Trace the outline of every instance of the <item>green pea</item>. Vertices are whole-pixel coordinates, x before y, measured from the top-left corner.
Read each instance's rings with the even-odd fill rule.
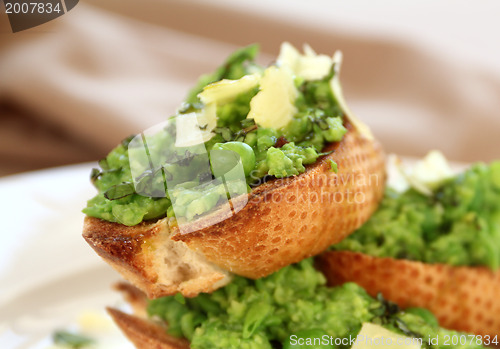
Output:
[[[256,162],[255,158],[255,154],[252,148],[246,143],[233,141],[235,142],[218,143],[214,144],[210,153],[210,160],[213,172],[216,177],[220,177],[234,168],[240,159],[244,169],[245,176],[248,176],[255,167]]]
[[[318,329],[308,329],[299,331],[291,335],[287,338],[283,344],[283,349],[301,349],[305,348],[312,349],[332,349],[336,346],[331,342],[331,338],[324,330]]]

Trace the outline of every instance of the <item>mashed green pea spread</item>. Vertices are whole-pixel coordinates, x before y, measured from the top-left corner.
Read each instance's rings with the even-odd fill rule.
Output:
[[[317,55],[307,46],[305,54],[301,54],[290,45],[285,42],[276,63],[266,68],[255,63],[258,48],[254,45],[235,51],[215,73],[203,76],[189,94],[185,103],[171,119],[162,132],[147,140],[149,147],[146,151],[150,159],[151,167],[138,174],[134,172],[134,162],[131,158],[129,148],[132,138],[125,140],[100,161],[100,169],[94,169],[91,178],[99,193],[90,200],[83,212],[87,215],[131,226],[146,220],[165,216],[192,219],[200,216],[209,211],[233,194],[246,192],[269,176],[280,178],[297,175],[305,171],[305,166],[316,161],[327,143],[340,141],[347,131],[343,125],[346,112],[338,81],[338,62],[324,55]],[[226,174],[226,180],[231,177],[230,171],[239,160],[243,164],[245,185],[236,185],[232,187],[226,183],[212,181],[217,177]],[[197,122],[198,138],[176,136],[189,128],[192,122]],[[210,154],[209,172],[204,169],[206,163],[202,154]]]
[[[422,348],[450,348],[444,341],[446,335],[450,336],[459,334],[438,327],[436,319],[426,309],[414,308],[403,312],[393,303],[388,302],[381,298],[375,299],[371,297],[360,287],[353,283],[347,283],[339,287],[330,288],[325,286],[325,279],[322,273],[314,269],[312,259],[307,259],[297,264],[288,266],[269,276],[258,280],[251,280],[236,276],[232,283],[210,294],[201,294],[197,297],[188,299],[177,296],[166,297],[150,301],[148,308],[149,316],[162,318],[169,324],[168,332],[175,336],[188,338],[193,349],[217,349],[318,348],[335,348],[331,345],[307,346],[293,345],[298,342],[297,338],[317,338],[326,335],[335,338],[345,338],[343,348],[350,348],[353,343],[349,340],[356,337],[360,331],[364,322],[377,324],[395,333],[412,338],[422,338]],[[461,346],[450,346],[452,348],[480,347],[474,343],[468,344]],[[428,343],[429,338],[439,338],[433,342],[441,344],[433,345]]]
[[[500,160],[487,165],[478,163],[463,173],[449,179],[433,190],[432,195],[425,195],[413,188],[401,193],[388,189],[378,210],[365,225],[333,248],[337,250],[346,250],[359,252],[378,257],[388,257],[421,261],[428,263],[441,263],[457,266],[485,266],[493,270],[498,270],[500,266]]]

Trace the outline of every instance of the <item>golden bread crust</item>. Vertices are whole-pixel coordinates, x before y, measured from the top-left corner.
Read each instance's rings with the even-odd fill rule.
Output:
[[[442,327],[466,332],[484,336],[489,335],[493,337],[500,333],[500,271],[494,272],[484,267],[457,267],[441,264],[427,264],[415,261],[373,257],[365,254],[347,251],[329,251],[321,255],[317,260],[317,264],[326,277],[330,286],[334,286],[349,282],[354,282],[365,288],[370,295],[375,296],[380,293],[387,299],[396,303],[403,308],[412,307],[421,307],[429,309],[437,318]]]
[[[385,180],[385,167],[382,149],[376,141],[367,139],[349,124],[346,124],[348,131],[342,141],[331,145],[332,152],[306,168],[306,172],[298,176],[271,180],[255,188],[248,196],[248,202],[239,212],[220,222],[187,234],[181,234],[178,228],[169,224],[166,218],[153,223],[142,223],[137,226],[129,227],[90,217],[85,218],[84,237],[99,255],[121,273],[125,278],[144,291],[151,299],[180,292],[185,296],[192,297],[201,292],[209,292],[230,282],[229,272],[251,278],[263,277],[288,265],[320,253],[332,244],[340,241],[364,223],[376,209],[383,195]],[[338,173],[331,172],[330,159],[338,163]],[[172,273],[172,262],[178,272]]]
[[[192,262],[192,267],[197,270],[189,270],[190,266],[183,263],[178,254],[187,249],[182,242],[172,249],[168,222],[164,219],[151,223],[142,222],[138,225],[131,227],[116,223],[109,222],[93,217],[86,217],[84,221],[84,238],[97,253],[126,279],[145,292],[149,298],[155,298],[180,292],[187,297],[193,297],[202,292],[211,292],[230,281],[228,273],[206,262],[201,255]]]
[[[378,143],[368,140],[349,124],[348,131],[341,142],[334,144],[329,150],[334,152],[320,159],[299,176],[277,179],[260,185],[250,193],[247,204],[242,210],[232,217],[203,229],[187,234],[175,234],[172,239],[185,242],[190,248],[203,254],[208,260],[229,271],[250,278],[258,278],[266,276],[288,265],[320,253],[332,244],[340,241],[362,225],[376,209],[383,195],[385,179],[385,167],[383,153]],[[338,163],[338,174],[331,171],[330,159]]]
[[[190,347],[189,342],[184,339],[174,337],[167,334],[164,327],[152,321],[134,315],[130,315],[113,308],[107,308],[108,312],[115,322],[130,341],[139,349],[189,349]]]
[[[134,314],[141,317],[146,318],[147,316],[147,312],[148,300],[146,294],[139,289],[128,282],[121,281],[114,284],[113,287],[114,290],[120,292],[122,296],[127,303],[131,305]]]

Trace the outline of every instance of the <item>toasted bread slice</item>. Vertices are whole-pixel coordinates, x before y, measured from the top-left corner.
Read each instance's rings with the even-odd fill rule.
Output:
[[[126,279],[145,292],[149,298],[155,298],[180,292],[186,297],[195,296],[201,292],[210,292],[230,282],[230,273],[207,261],[202,254],[192,250],[184,243],[175,241],[170,238],[173,234],[165,218],[153,223],[142,223],[133,227],[107,222],[96,218],[86,217],[84,227],[84,237],[97,253]]]
[[[132,343],[139,349],[143,348],[148,349],[152,348],[157,349],[186,349],[190,347],[189,343],[187,340],[174,337],[166,333],[166,323],[158,322],[147,318],[146,307],[147,309],[147,297],[142,291],[129,283],[125,282],[119,282],[114,285],[114,289],[120,292],[124,298],[133,308],[133,314],[129,314],[113,308],[108,307],[107,310],[113,320]]]
[[[320,253],[332,244],[340,241],[364,223],[376,209],[383,195],[385,179],[384,155],[378,142],[367,138],[347,122],[348,131],[341,142],[330,145],[331,154],[322,157],[314,164],[306,168],[306,172],[298,176],[271,180],[255,188],[248,196],[248,202],[239,212],[217,223],[206,226],[187,234],[181,234],[178,228],[166,219],[130,227],[89,217],[85,220],[84,237],[100,256],[121,273],[125,278],[144,291],[150,299],[180,293],[188,297],[196,296],[200,292],[209,292],[228,283],[232,273],[251,278],[260,278],[291,264]],[[330,159],[338,163],[338,173],[332,172]]]
[[[365,254],[346,251],[333,251],[322,254],[318,259],[318,265],[327,278],[329,285],[333,286],[342,284],[346,282],[355,282],[366,289],[368,293],[374,296],[380,293],[387,299],[396,303],[403,308],[412,307],[421,307],[429,309],[437,318],[442,327],[484,336],[488,335],[492,338],[500,333],[500,271],[494,272],[486,268],[478,267],[456,267],[440,264],[427,264],[415,261],[401,260],[390,258],[377,258]]]
[[[107,308],[107,310],[115,322],[130,341],[139,349],[189,349],[190,347],[189,342],[184,339],[176,338],[167,334],[165,329],[162,325],[138,316],[128,314],[116,309],[111,308]]]

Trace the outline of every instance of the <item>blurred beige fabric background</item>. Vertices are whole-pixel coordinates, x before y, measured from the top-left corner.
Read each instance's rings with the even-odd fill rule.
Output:
[[[500,50],[498,43],[500,5],[494,1],[485,1],[480,4],[462,1],[421,2],[417,5],[386,0],[374,4],[366,0],[333,3],[327,0],[295,1],[235,1],[83,0],[71,12],[51,22],[24,32],[12,34],[4,13],[0,14],[0,175],[46,167],[100,159],[124,137],[158,123],[173,113],[200,74],[212,71],[236,47],[255,42],[261,43],[263,64],[270,62],[284,39],[298,46],[308,42],[318,53],[333,53],[337,48],[344,52],[342,79],[347,99],[354,111],[369,124],[388,152],[419,157],[431,149],[441,149],[450,159],[461,161],[490,160],[500,157]]]

